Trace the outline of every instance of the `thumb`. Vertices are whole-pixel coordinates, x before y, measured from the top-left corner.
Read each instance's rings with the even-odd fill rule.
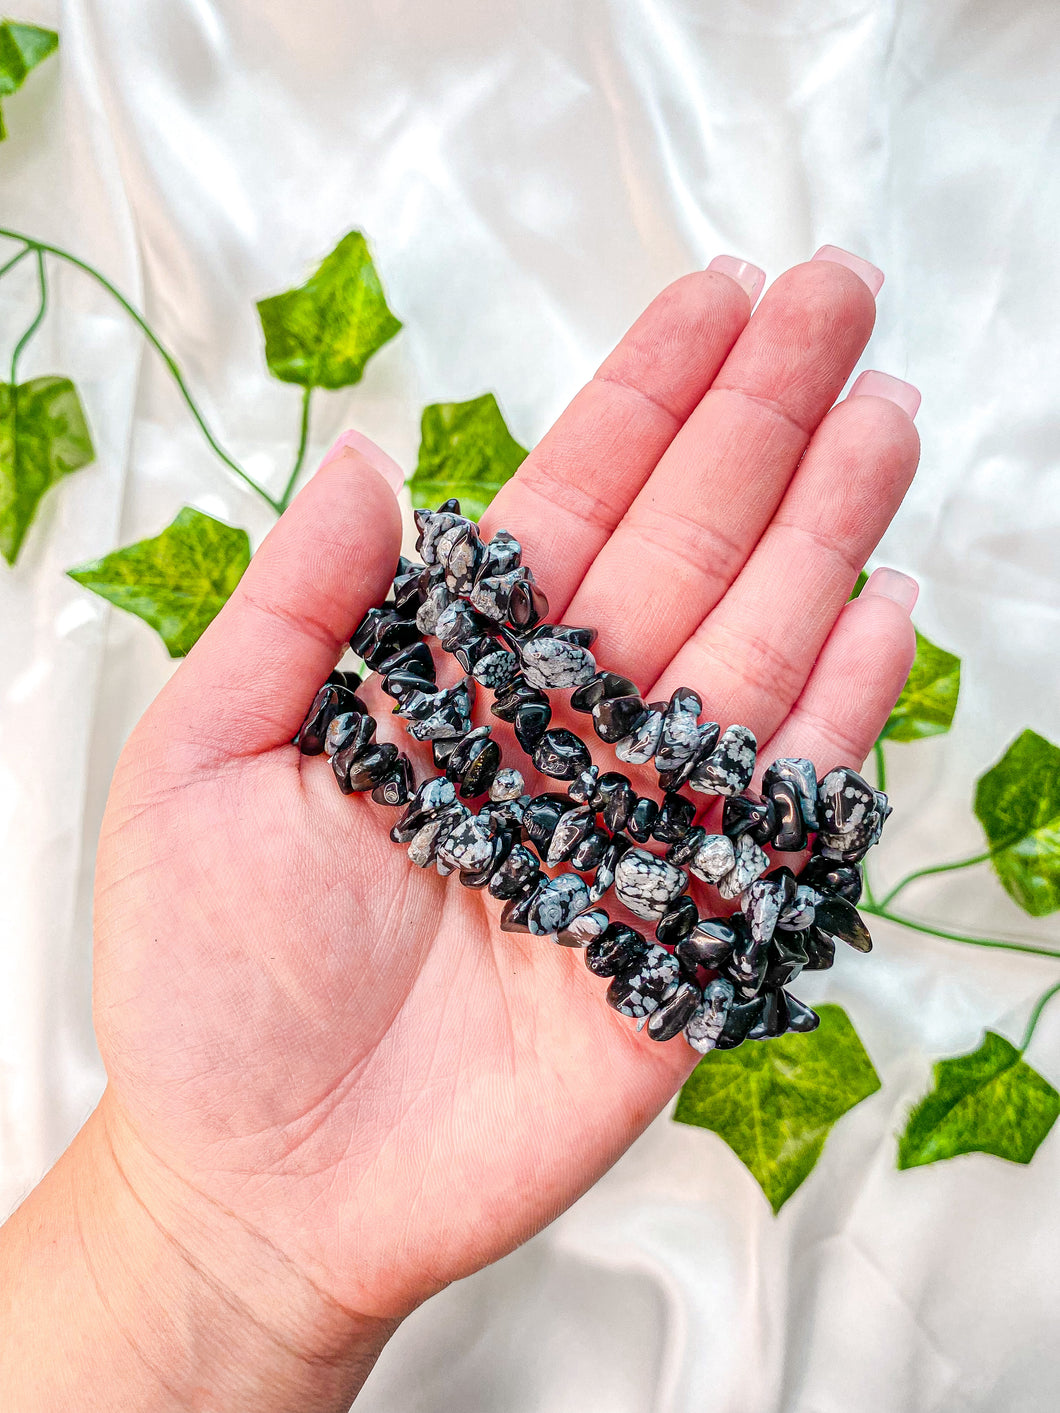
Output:
[[[228,602],[201,637],[153,705],[144,723],[168,744],[193,748],[199,766],[210,766],[230,758],[257,754],[292,741],[317,689],[333,669],[366,610],[384,600],[397,565],[401,534],[400,512],[392,486],[394,465],[380,449],[359,434],[346,434],[264,540]]]

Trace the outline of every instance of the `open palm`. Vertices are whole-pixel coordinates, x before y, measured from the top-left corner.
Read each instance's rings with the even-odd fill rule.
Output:
[[[610,1010],[579,952],[499,930],[495,900],[415,867],[387,836],[395,815],[362,796],[342,797],[323,758],[303,758],[288,743],[364,610],[383,599],[398,556],[399,512],[389,487],[361,457],[346,451],[316,475],[264,543],[232,599],[147,713],[124,751],[111,793],[98,862],[96,1024],[109,1078],[106,1106],[131,1164],[252,1232],[329,1302],[370,1315],[398,1316],[441,1285],[503,1254],[552,1218],[598,1177],[671,1097],[698,1058],[681,1039],[657,1045]],[[821,768],[861,763],[901,688],[912,655],[912,629],[902,605],[876,593],[843,608],[858,571],[898,506],[916,465],[918,439],[907,411],[881,396],[856,396],[831,408],[871,332],[875,301],[853,271],[824,258],[795,268],[774,284],[755,313],[737,281],[713,270],[687,276],[660,294],[494,502],[483,528],[512,530],[559,620],[598,627],[595,655],[655,699],[686,683],[700,691],[713,720],[749,724],[761,743],[761,759],[805,754]]]

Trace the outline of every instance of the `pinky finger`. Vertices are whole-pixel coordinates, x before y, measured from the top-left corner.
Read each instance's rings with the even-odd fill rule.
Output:
[[[761,768],[779,757],[803,757],[813,760],[819,775],[840,764],[860,768],[885,724],[906,682],[915,654],[915,638],[910,613],[918,594],[915,581],[891,569],[879,569],[872,575],[859,597],[845,606],[835,624],[796,703],[783,725],[760,751]]]

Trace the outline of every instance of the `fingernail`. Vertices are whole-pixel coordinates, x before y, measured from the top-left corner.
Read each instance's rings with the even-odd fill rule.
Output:
[[[921,394],[915,386],[883,372],[875,370],[867,370],[856,379],[849,392],[848,397],[867,395],[875,396],[891,401],[904,410],[911,419],[915,417],[921,403]]]
[[[915,579],[897,570],[887,567],[880,567],[873,571],[862,590],[860,598],[875,596],[888,599],[900,605],[907,613],[911,613],[919,595],[919,585]]]
[[[764,287],[766,277],[764,271],[750,263],[733,256],[724,254],[713,258],[706,269],[725,274],[736,281],[744,289],[753,305]]]
[[[332,446],[322,461],[321,466],[325,466],[338,458],[344,450],[350,449],[360,454],[379,472],[396,493],[401,489],[404,483],[404,473],[398,464],[372,440],[360,432],[351,429],[343,433]]]
[[[861,278],[875,298],[884,282],[884,273],[866,260],[843,249],[832,245],[825,245],[816,251],[812,259],[829,261],[846,266]]]

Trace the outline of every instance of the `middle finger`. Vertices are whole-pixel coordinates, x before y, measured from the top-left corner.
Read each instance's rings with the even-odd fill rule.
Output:
[[[634,669],[641,685],[651,684],[729,587],[774,514],[813,431],[833,403],[865,346],[875,319],[875,298],[867,280],[879,274],[866,264],[864,277],[831,259],[815,259],[785,272],[770,288],[714,381],[593,563],[564,616],[567,622],[593,624],[599,631],[599,658],[618,671]]]

